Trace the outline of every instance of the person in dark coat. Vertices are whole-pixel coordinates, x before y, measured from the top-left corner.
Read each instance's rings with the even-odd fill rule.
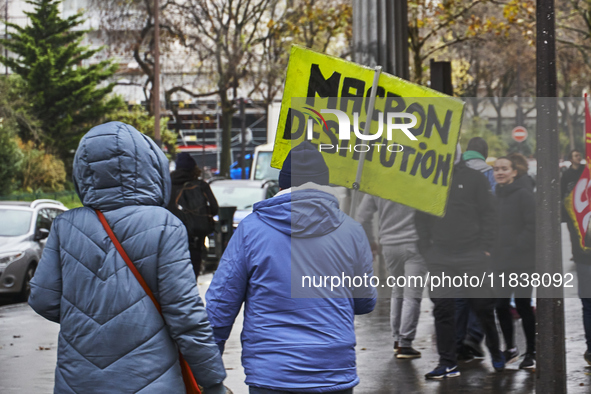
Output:
[[[489,265],[490,253],[494,244],[495,210],[489,182],[481,172],[467,167],[461,160],[454,167],[447,209],[444,218],[438,218],[418,211],[415,216],[417,232],[419,236],[419,250],[424,257],[432,277],[476,276],[483,277]],[[434,313],[439,361],[437,368],[425,375],[427,379],[437,379],[460,376],[457,364],[456,341],[455,298],[461,297],[467,298],[471,308],[476,314],[486,334],[486,344],[491,354],[493,367],[497,371],[501,371],[505,368],[504,356],[499,347],[499,339],[494,316],[495,300],[489,283],[483,283],[482,288],[466,287],[456,287],[452,285],[440,286],[430,293],[434,306]]]
[[[175,204],[177,197],[186,183],[190,182],[197,183],[202,191],[206,195],[209,208],[209,213],[213,216],[217,215],[219,209],[217,201],[208,183],[200,179],[201,173],[201,169],[197,166],[195,161],[188,152],[183,152],[178,154],[175,163],[177,168],[171,174],[171,184],[172,182],[171,198],[166,208],[181,219],[180,215],[177,215],[178,209]],[[202,258],[201,254],[204,247],[205,236],[189,235],[189,250],[194,271],[197,278],[201,269]]]
[[[515,166],[518,175],[514,178],[516,182],[520,183],[530,191],[533,192],[535,191],[536,184],[534,179],[528,174],[529,165],[527,159],[520,153],[515,152],[508,155],[507,157]]]
[[[459,298],[456,301],[456,338],[458,355],[458,359],[465,360],[469,360],[475,358],[483,359],[485,355],[481,345],[485,335],[476,315],[469,307],[469,303],[467,299]],[[468,167],[479,171],[486,177],[494,194],[496,183],[494,179],[493,168],[486,163],[489,148],[486,140],[480,137],[474,137],[468,142],[466,151],[462,155],[462,159]]]
[[[501,157],[495,162],[494,169],[495,178],[497,182],[496,194],[497,200],[497,230],[496,243],[492,253],[494,270],[505,275],[505,281],[509,280],[509,275],[525,273],[531,275],[535,268],[535,201],[534,196],[526,183],[517,181],[517,164],[505,157]],[[513,317],[510,310],[510,297],[514,292],[516,309],[521,317],[526,340],[526,352],[524,360],[520,364],[520,369],[535,368],[535,317],[531,301],[532,286],[507,288],[498,300],[496,309],[497,315],[506,344],[505,357],[508,363],[519,357],[519,352],[515,344],[514,336]]]
[[[569,155],[569,159],[571,162],[571,166],[561,175],[561,194],[562,202],[567,197],[574,188],[583,173],[585,167],[581,164],[582,156],[580,152],[576,150],[572,150]],[[575,229],[571,227],[571,222],[568,218],[568,213],[566,212],[564,204],[562,204],[562,222],[567,222],[572,245],[573,260],[577,261],[577,257],[584,255],[582,249],[577,247],[579,243],[577,234]]]
[[[562,174],[561,181],[561,194],[563,199],[571,192],[583,173],[584,167],[581,163],[582,161],[582,154],[577,150],[572,150],[569,154],[569,159],[571,162],[571,166]]]

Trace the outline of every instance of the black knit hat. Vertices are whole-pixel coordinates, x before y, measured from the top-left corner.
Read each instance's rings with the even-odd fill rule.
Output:
[[[299,186],[305,183],[312,182],[321,185],[329,185],[329,170],[321,154],[315,146],[308,141],[304,141],[290,151],[284,162],[279,175],[279,185],[281,189],[287,189],[291,187]]]
[[[196,167],[196,163],[195,161],[189,153],[185,152],[182,152],[178,154],[175,162],[177,170],[181,169],[188,170],[192,170]]]

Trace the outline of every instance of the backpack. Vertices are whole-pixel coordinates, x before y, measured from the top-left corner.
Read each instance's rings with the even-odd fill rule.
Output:
[[[214,231],[214,222],[209,210],[208,199],[204,191],[202,190],[200,181],[185,183],[175,199],[175,205],[177,209],[177,215],[186,227],[189,237],[205,237]]]

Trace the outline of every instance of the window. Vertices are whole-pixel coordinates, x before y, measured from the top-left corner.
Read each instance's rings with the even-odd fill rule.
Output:
[[[58,216],[64,212],[63,210],[55,209],[51,209],[52,221]]]
[[[39,210],[37,217],[36,226],[36,231],[37,231],[42,228],[45,229],[50,230],[52,222],[54,217],[52,214],[53,209],[44,208],[46,209],[43,209]]]
[[[278,184],[276,183],[271,183],[273,184],[269,184],[267,190],[266,195],[266,199],[274,197],[278,192],[279,190]]]
[[[77,0],[64,0],[63,4],[63,8],[64,12],[71,12],[69,11],[76,12],[77,10]]]
[[[24,210],[4,209],[4,208],[0,210],[0,236],[18,236],[26,234],[29,230],[31,223],[32,211]]]
[[[279,174],[280,170],[270,166],[272,156],[272,152],[259,152],[257,159],[257,162],[255,170],[255,174],[254,179],[259,180],[271,179],[276,180],[279,178]]]
[[[64,13],[67,12],[77,12],[81,10],[82,9],[88,8],[88,0],[64,0],[63,3],[63,9]]]

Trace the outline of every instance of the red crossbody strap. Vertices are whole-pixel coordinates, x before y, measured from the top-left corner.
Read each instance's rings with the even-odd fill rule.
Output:
[[[105,230],[121,256],[124,260],[135,277],[146,293],[151,299],[161,316],[162,314],[161,307],[143,278],[119,242],[109,225],[106,219],[101,211],[95,210],[99,219]],[[182,375],[187,394],[201,394],[200,390],[189,365],[179,350],[179,358]]]
[[[121,256],[124,260],[135,277],[146,293],[150,298],[161,315],[162,313],[160,305],[154,296],[152,292],[139,272],[119,242],[109,225],[106,219],[101,211],[95,210],[105,230]]]

